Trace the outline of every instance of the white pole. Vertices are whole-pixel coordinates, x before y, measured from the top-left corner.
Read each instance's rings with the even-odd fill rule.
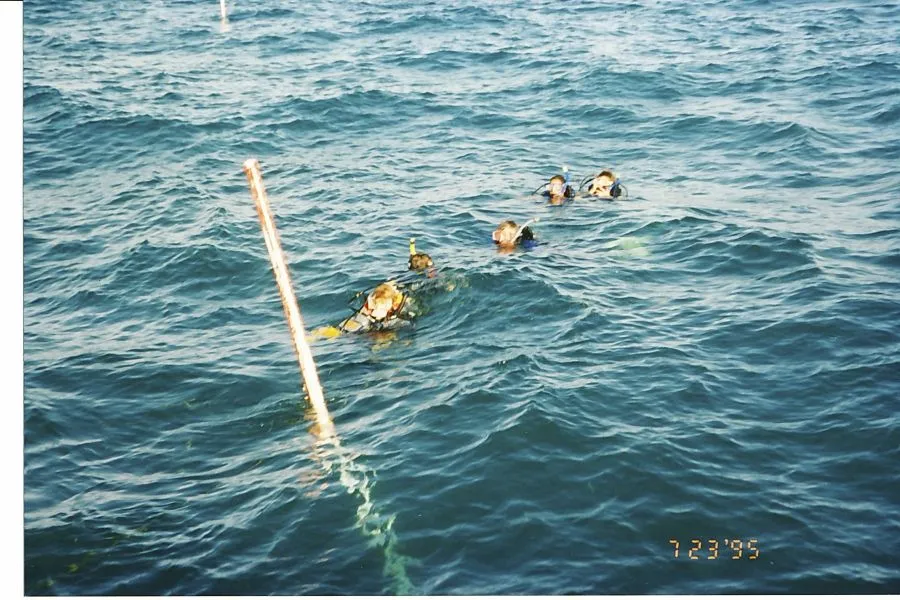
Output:
[[[225,0],[220,0],[221,21],[226,22],[227,20],[227,13]]]
[[[256,159],[249,159],[242,164],[249,183],[251,194],[254,200],[287,320],[291,333],[293,345],[297,355],[306,390],[317,417],[320,438],[331,438],[336,435],[324,398],[313,357],[305,338],[305,331],[299,308],[292,286],[284,254],[281,247],[274,220],[263,183],[259,163]]]
[[[393,528],[394,516],[386,517],[377,512],[371,494],[372,482],[369,472],[357,465],[350,454],[341,447],[327,409],[311,352],[305,338],[305,331],[290,279],[285,258],[280,243],[257,160],[249,158],[243,165],[256,206],[275,277],[299,362],[307,393],[314,409],[319,427],[319,438],[330,443],[337,453],[341,483],[351,495],[355,495],[363,502],[357,510],[357,526],[363,534],[371,538],[383,549],[385,560],[385,572],[393,581],[395,594],[406,595],[415,593],[415,589],[406,572],[406,564],[410,559],[402,555],[396,548],[398,540]]]

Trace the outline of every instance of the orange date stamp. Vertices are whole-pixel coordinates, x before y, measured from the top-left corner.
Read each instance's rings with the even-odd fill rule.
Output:
[[[690,546],[683,548],[679,540],[670,538],[669,543],[673,552],[673,558],[677,559],[681,557],[691,560],[715,560],[720,558],[727,559],[730,552],[730,560],[758,560],[760,555],[758,539],[752,538],[745,541],[738,539],[724,539],[724,545],[717,539],[690,539]]]

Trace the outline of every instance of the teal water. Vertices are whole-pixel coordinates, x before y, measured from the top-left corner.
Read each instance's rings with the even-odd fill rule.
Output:
[[[900,58],[897,3],[775,1],[635,2],[232,2],[223,28],[216,2],[68,0],[24,5],[24,579],[28,595],[529,594],[891,593],[900,590],[900,418],[900,201]],[[404,270],[409,236],[441,266],[446,288],[430,296],[416,326],[388,340],[352,335],[312,342],[342,450],[322,446],[313,434],[284,317],[241,163],[259,158],[308,328],[340,322],[354,294]],[[580,177],[611,166],[629,189],[629,201],[548,207],[529,193],[566,163]],[[538,248],[500,255],[489,236],[500,220],[536,218]]]

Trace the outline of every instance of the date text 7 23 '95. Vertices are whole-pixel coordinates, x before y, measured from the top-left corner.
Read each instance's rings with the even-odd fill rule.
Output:
[[[690,539],[691,545],[687,548],[682,548],[679,540],[670,538],[669,542],[672,546],[674,559],[685,555],[691,560],[701,560],[701,554],[705,554],[706,560],[714,560],[720,557],[720,551],[723,558],[727,558],[727,554],[730,550],[732,560],[739,560],[743,558],[750,560],[759,559],[758,539],[750,539],[745,542],[739,539],[725,539],[722,547],[717,539],[706,539],[707,548],[703,549],[703,542],[698,539]]]

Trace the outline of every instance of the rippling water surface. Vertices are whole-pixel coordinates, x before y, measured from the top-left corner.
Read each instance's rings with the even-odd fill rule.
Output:
[[[900,588],[900,420],[900,201],[900,7],[891,2],[658,1],[232,2],[223,27],[215,1],[29,1],[24,6],[25,590],[27,594],[644,594],[897,592]],[[427,297],[415,327],[388,340],[352,335],[312,342],[341,447],[317,444],[242,162],[259,158],[308,328],[337,323],[354,294],[404,270],[409,236],[442,267],[442,287]],[[577,177],[613,167],[629,189],[629,201],[548,207],[530,192],[567,163]],[[500,255],[489,241],[500,220],[536,218],[537,249]]]

